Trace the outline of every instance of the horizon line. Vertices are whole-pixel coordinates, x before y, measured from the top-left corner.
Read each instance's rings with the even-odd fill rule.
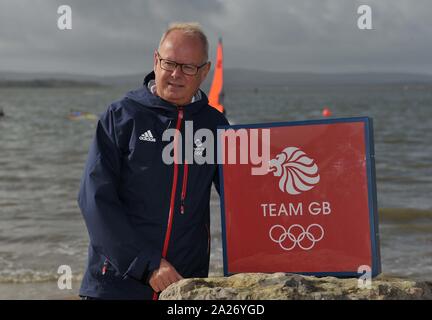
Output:
[[[303,71],[283,71],[265,70],[244,68],[238,67],[233,68],[225,68],[224,71],[236,70],[256,72],[266,73],[283,74],[292,74],[315,75],[359,75],[374,74],[397,75],[424,76],[431,76],[432,78],[432,73],[423,72],[405,71],[378,71],[374,70],[366,71],[355,71],[349,70],[345,71],[325,72]],[[4,73],[8,73],[20,75],[50,75],[73,76],[91,77],[102,78],[107,77],[111,78],[120,77],[128,77],[137,76],[141,74],[144,76],[149,72],[144,70],[142,73],[137,72],[135,73],[113,74],[101,74],[79,73],[64,71],[22,71],[4,70],[0,70],[0,75]]]

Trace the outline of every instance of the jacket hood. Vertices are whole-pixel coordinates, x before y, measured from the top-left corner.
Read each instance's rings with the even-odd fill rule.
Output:
[[[148,84],[150,81],[155,79],[155,75],[153,71],[145,77],[142,87],[131,91],[126,94],[127,98],[136,102],[145,107],[154,109],[154,111],[158,111],[157,109],[163,110],[167,113],[177,113],[178,107],[175,105],[153,94],[148,87]],[[185,114],[193,114],[200,111],[201,108],[208,105],[208,99],[204,92],[199,89],[201,93],[201,99],[192,103],[183,106]]]

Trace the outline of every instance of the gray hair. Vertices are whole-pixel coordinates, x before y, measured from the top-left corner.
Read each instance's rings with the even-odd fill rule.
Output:
[[[207,61],[208,57],[209,45],[207,38],[201,27],[199,23],[195,22],[189,22],[185,23],[171,23],[168,28],[164,33],[161,38],[159,45],[159,49],[166,38],[171,31],[178,30],[182,31],[185,34],[189,36],[193,36],[198,37],[198,39],[202,42],[204,49],[205,60]]]

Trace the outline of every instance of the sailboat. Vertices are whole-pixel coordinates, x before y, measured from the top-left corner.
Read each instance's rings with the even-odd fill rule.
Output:
[[[214,73],[212,82],[209,93],[209,105],[213,107],[225,115],[225,109],[223,105],[224,92],[223,91],[223,57],[222,38],[219,38],[217,49],[216,57],[216,61],[214,69]]]

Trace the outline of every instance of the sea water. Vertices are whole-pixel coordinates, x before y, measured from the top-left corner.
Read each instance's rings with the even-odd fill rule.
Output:
[[[0,88],[0,103],[7,116],[0,118],[0,299],[29,299],[60,298],[77,294],[87,259],[88,234],[76,201],[80,181],[89,146],[96,127],[96,121],[70,121],[67,116],[73,110],[99,114],[105,110],[109,103],[122,97],[131,88],[119,87],[80,87],[74,88]],[[247,88],[226,88],[225,104],[229,120],[238,124],[322,119],[322,108],[329,107],[333,117],[370,116],[374,121],[377,187],[380,222],[382,269],[384,274],[432,280],[432,90],[431,86],[364,86],[310,86]],[[223,275],[222,244],[219,199],[214,189],[211,199],[212,238],[210,275]],[[57,285],[58,269],[62,265],[69,265],[73,273],[72,290],[60,290]]]

